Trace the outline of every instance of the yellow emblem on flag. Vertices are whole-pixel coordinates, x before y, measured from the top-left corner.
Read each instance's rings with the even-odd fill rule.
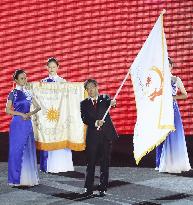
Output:
[[[49,109],[48,109],[46,113],[46,116],[48,120],[52,122],[55,121],[57,122],[59,119],[59,117],[60,115],[58,110],[53,108],[53,107]]]
[[[151,72],[147,72],[147,76],[148,75],[145,80],[146,80],[145,85],[145,87],[146,93],[145,93],[151,101],[154,101],[155,98],[162,95],[163,89],[163,80],[164,80],[162,71],[158,68],[156,66],[152,66],[149,70]]]

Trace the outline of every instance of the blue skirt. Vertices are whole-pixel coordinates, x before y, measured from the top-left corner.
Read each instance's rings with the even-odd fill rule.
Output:
[[[23,120],[22,117],[18,116],[14,116],[10,125],[9,140],[9,150],[8,171],[8,183],[11,185],[23,185],[30,186],[37,185],[39,182],[37,167],[36,151],[32,125],[31,120]]]
[[[158,147],[156,151],[156,167],[159,171],[160,172],[177,173],[181,173],[183,171],[189,171],[191,168],[189,161],[188,155],[185,138],[183,126],[181,118],[179,109],[176,101],[173,102],[174,114],[174,119],[175,131],[170,133],[164,142],[159,146]]]

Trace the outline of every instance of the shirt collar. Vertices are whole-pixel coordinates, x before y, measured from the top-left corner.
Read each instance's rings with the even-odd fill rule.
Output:
[[[51,75],[49,75],[49,78],[53,80],[56,80],[59,76],[57,74],[53,76]]]
[[[24,90],[24,87],[19,85],[16,85],[15,89],[22,91]]]
[[[98,101],[99,95],[95,98],[97,99],[95,99],[91,97],[88,98],[91,99],[93,103],[93,99],[94,100]]]

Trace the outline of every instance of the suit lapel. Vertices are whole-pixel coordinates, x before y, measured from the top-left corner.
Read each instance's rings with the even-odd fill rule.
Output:
[[[101,100],[101,95],[98,96],[97,105],[97,109],[96,107],[97,113],[99,111]]]
[[[95,113],[96,111],[96,109],[94,107],[91,99],[88,99],[88,103],[89,109],[90,110]]]
[[[98,112],[100,107],[101,99],[102,101],[102,97],[103,96],[99,95],[97,101],[96,110],[94,107],[91,99],[90,99],[93,107],[96,112],[97,110],[97,114]]]
[[[100,110],[101,96],[99,96],[97,102],[96,108],[95,109],[91,99],[88,99],[88,110],[90,110],[91,114],[92,116],[93,114],[93,117],[98,119]]]

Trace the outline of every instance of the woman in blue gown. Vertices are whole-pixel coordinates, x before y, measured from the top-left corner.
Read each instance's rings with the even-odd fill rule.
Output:
[[[62,149],[50,151],[40,151],[40,170],[44,172],[55,173],[71,171],[74,171],[74,168],[72,158],[72,152],[70,149],[64,148],[66,149]],[[66,82],[66,80],[57,75],[57,71],[59,67],[59,64],[57,59],[53,57],[51,57],[50,59],[49,57],[47,64],[47,68],[50,76],[42,80],[42,82]]]
[[[34,114],[38,112],[40,108],[36,101],[32,97],[28,90],[24,89],[27,82],[26,75],[23,70],[16,70],[13,76],[13,78],[16,83],[16,88],[10,92],[7,102],[6,107],[6,114],[14,115],[10,124],[9,137],[9,148],[8,171],[8,184],[14,186],[33,186],[38,184],[39,182],[37,167],[36,151],[33,131],[32,124],[30,117]],[[30,109],[32,102],[35,108],[31,113]]]
[[[189,161],[188,155],[185,138],[183,126],[181,117],[177,102],[178,99],[186,99],[187,97],[187,93],[182,82],[180,78],[172,75],[171,78],[171,82],[173,99],[174,119],[175,131],[169,134],[164,142],[156,148],[156,170],[159,170],[159,172],[177,173],[181,173],[183,171],[189,171],[191,168]],[[173,65],[172,59],[168,58],[169,62],[170,69],[172,69]],[[178,89],[180,90],[181,94],[177,93]]]

